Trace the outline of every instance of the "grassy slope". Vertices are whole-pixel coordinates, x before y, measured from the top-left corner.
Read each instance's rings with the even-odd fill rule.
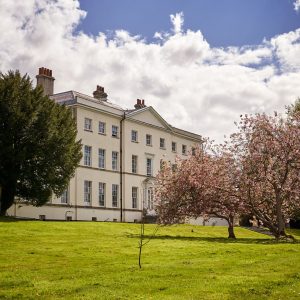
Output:
[[[300,299],[300,244],[277,244],[265,236],[239,228],[235,229],[238,239],[235,243],[226,239],[227,233],[225,227],[201,227],[185,225],[163,228],[159,230],[157,236],[144,248],[143,259],[143,267],[140,271],[137,264],[139,224],[127,224],[84,222],[48,222],[30,221],[0,222],[0,299],[78,299],[287,299]],[[149,235],[154,228],[153,224],[145,226]],[[300,238],[300,231],[293,232]]]

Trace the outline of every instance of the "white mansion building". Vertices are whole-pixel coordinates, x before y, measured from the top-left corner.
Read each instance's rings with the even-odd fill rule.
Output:
[[[187,157],[195,146],[201,144],[201,136],[174,127],[167,123],[152,106],[146,107],[144,100],[138,99],[132,110],[126,110],[108,101],[104,88],[98,86],[92,97],[75,91],[53,94],[54,82],[51,70],[40,68],[37,77],[37,84],[43,85],[45,94],[49,95],[56,103],[69,105],[77,124],[78,137],[82,142],[83,157],[67,189],[60,198],[53,197],[50,202],[41,207],[35,207],[18,201],[8,210],[8,214],[13,216],[39,219],[72,220],[116,221],[133,222],[141,219],[141,213],[144,208],[153,213],[153,197],[154,177],[160,169],[162,161],[168,161],[174,165],[176,156]]]

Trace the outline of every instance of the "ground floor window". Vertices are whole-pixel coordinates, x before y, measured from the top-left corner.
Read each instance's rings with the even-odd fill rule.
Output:
[[[137,209],[138,207],[138,188],[136,187],[132,187],[132,208]]]
[[[147,190],[147,207],[149,210],[153,210],[153,188],[151,187],[150,186]]]
[[[112,207],[118,207],[118,188],[119,188],[117,184],[112,184]]]
[[[85,203],[89,203],[89,204],[91,203],[92,195],[92,182],[90,181],[84,181],[84,201]]]
[[[100,181],[99,186],[99,206],[105,207],[103,206],[105,206],[105,183],[101,183]]]
[[[69,202],[69,192],[68,187],[61,195],[60,200],[61,198],[61,203],[66,204]]]

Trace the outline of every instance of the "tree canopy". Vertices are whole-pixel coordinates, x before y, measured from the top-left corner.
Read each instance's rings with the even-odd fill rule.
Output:
[[[75,122],[70,109],[56,103],[47,96],[43,96],[43,89],[39,86],[33,88],[29,75],[22,76],[19,71],[10,71],[6,74],[0,74],[0,186],[1,190],[0,207],[0,214],[4,215],[9,207],[13,204],[15,197],[19,197],[23,200],[37,206],[45,204],[50,198],[52,194],[60,195],[67,186],[77,167],[81,158],[81,142],[76,140],[77,131]]]
[[[300,210],[300,116],[295,102],[286,118],[278,115],[270,116],[263,114],[258,114],[251,116],[241,116],[237,132],[231,135],[230,139],[221,145],[208,147],[198,151],[195,156],[191,155],[187,160],[178,159],[178,170],[173,170],[169,167],[163,169],[157,177],[156,208],[159,215],[159,223],[170,224],[190,218],[208,215],[226,219],[229,226],[229,236],[234,238],[233,227],[233,221],[234,217],[245,213],[253,215],[277,238],[288,236],[285,231],[285,223]]]

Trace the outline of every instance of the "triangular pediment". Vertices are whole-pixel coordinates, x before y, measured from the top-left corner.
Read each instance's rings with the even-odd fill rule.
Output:
[[[158,127],[164,128],[165,129],[172,130],[170,125],[150,106],[151,107],[147,107],[135,110],[127,114],[126,118],[134,120],[141,122]]]

